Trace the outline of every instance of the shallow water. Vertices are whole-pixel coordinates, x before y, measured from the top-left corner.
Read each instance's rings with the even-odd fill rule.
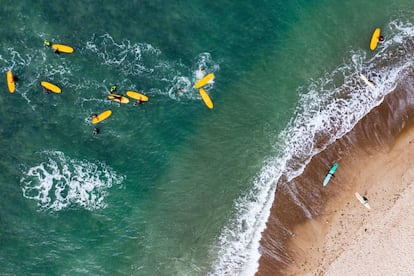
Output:
[[[260,235],[269,212],[277,179],[282,174],[297,175],[314,151],[313,136],[329,134],[323,144],[327,144],[347,131],[395,85],[398,76],[411,61],[411,51],[385,51],[403,45],[412,35],[412,3],[407,1],[375,3],[312,1],[265,1],[240,3],[191,1],[168,3],[157,1],[143,1],[120,5],[112,0],[104,3],[34,3],[22,1],[0,11],[5,22],[14,22],[1,30],[0,61],[4,73],[10,68],[19,79],[15,94],[8,94],[4,77],[0,114],[2,126],[0,133],[1,195],[0,261],[3,273],[178,275],[196,275],[250,272],[255,271]],[[139,106],[131,104],[121,106],[106,99],[109,87],[117,83],[119,94],[129,90],[141,91],[151,100]],[[206,87],[215,105],[213,111],[206,108],[193,84],[202,75],[201,68],[216,75],[215,81]],[[355,75],[362,70],[380,71],[379,76],[369,75],[377,82],[381,79],[382,87],[368,92]],[[367,50],[371,33],[376,26],[382,27],[387,39],[375,54]],[[90,116],[111,108],[113,115],[98,126],[101,134],[93,137]],[[57,55],[43,45],[44,39],[73,46],[75,53]],[[44,79],[62,87],[62,94],[45,94],[39,84]]]

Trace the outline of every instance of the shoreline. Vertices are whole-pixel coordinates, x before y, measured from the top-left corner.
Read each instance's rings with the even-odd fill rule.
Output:
[[[411,84],[414,80],[414,74],[409,74],[382,102],[357,123],[351,131],[312,158],[301,175],[289,181],[282,177],[278,183],[278,187],[268,220],[260,242],[260,253],[259,268],[255,275],[324,275],[329,272],[338,275],[339,267],[346,267],[341,273],[350,273],[350,267],[363,268],[353,265],[360,260],[365,260],[361,255],[363,251],[385,243],[384,237],[377,245],[364,244],[365,240],[378,240],[379,230],[386,226],[391,231],[395,230],[382,219],[398,209],[404,210],[408,207],[399,202],[400,207],[395,207],[400,198],[405,198],[404,189],[410,194],[410,181],[414,182],[414,169],[409,168],[414,162],[414,143],[414,89]],[[322,187],[322,180],[334,162],[340,163],[334,177],[326,187]],[[372,210],[366,209],[355,197],[355,191],[367,197]],[[375,264],[363,271],[369,274],[377,269]],[[376,249],[362,254],[369,258]],[[407,232],[403,234],[410,236],[414,241],[413,234]],[[358,274],[360,270],[355,270],[352,275]],[[405,175],[404,182],[399,181]],[[383,275],[377,272],[372,275]],[[399,222],[402,218],[395,218]]]
[[[414,220],[414,213],[410,213],[411,203],[414,199],[414,167],[409,166],[414,163],[414,126],[411,126],[400,135],[391,149],[386,152],[379,152],[365,157],[355,175],[350,181],[350,188],[340,201],[328,204],[326,210],[331,215],[321,216],[314,221],[310,221],[296,227],[294,231],[296,234],[288,246],[298,252],[302,250],[294,264],[285,270],[284,275],[358,275],[362,274],[373,275],[406,275],[414,273],[414,267],[410,264],[411,258],[414,254],[414,231],[412,227]],[[356,198],[354,192],[358,191],[368,197],[371,210],[366,209]],[[319,238],[315,239],[315,223],[320,231]],[[396,237],[402,240],[398,244]],[[335,183],[341,185],[346,183]]]

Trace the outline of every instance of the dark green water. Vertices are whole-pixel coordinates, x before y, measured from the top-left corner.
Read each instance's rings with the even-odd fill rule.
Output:
[[[328,81],[344,63],[356,70],[374,54],[365,52],[373,27],[380,26],[391,33],[397,31],[386,24],[399,19],[409,25],[414,4],[409,1],[383,1],[383,7],[376,3],[312,1],[247,1],[240,3],[229,1],[130,1],[124,4],[118,1],[8,2],[0,12],[4,24],[0,31],[0,63],[4,73],[10,69],[19,78],[15,94],[7,93],[5,77],[0,98],[0,165],[3,172],[0,176],[0,272],[4,274],[86,275],[194,275],[237,273],[256,261],[248,252],[257,252],[257,239],[265,221],[272,198],[273,183],[285,166],[283,157],[289,141],[278,135],[283,131],[301,136],[302,129],[287,127],[298,114],[296,109],[302,95],[306,95],[328,73]],[[107,100],[108,88],[116,83],[120,94],[128,90],[140,91],[150,98],[149,103],[121,105]],[[216,75],[215,82],[205,87],[216,106],[207,110],[193,85],[200,76],[202,67]],[[114,112],[110,118],[99,125],[100,134],[93,137],[90,116],[108,109]],[[74,54],[57,54],[42,45],[45,39],[74,46]],[[39,83],[44,79],[62,87],[62,94],[45,94]],[[360,60],[355,65],[351,60],[356,51]],[[309,105],[316,104],[318,97],[310,97]],[[230,257],[223,248],[230,248]]]

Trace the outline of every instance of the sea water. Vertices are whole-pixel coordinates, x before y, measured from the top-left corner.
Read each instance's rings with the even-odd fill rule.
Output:
[[[122,3],[111,1],[85,3],[78,1],[54,2],[9,2],[0,12],[4,24],[0,31],[0,63],[4,76],[0,104],[1,195],[0,222],[0,269],[2,274],[131,275],[252,275],[257,268],[260,234],[268,217],[277,180],[283,172],[293,177],[301,172],[311,156],[348,131],[394,87],[406,68],[412,65],[414,55],[403,45],[413,37],[413,1],[348,2],[334,1],[276,1],[133,1]],[[110,86],[115,84],[120,95],[129,90],[139,91],[150,98],[148,103],[121,105],[106,99]],[[217,78],[205,87],[215,105],[213,110],[207,109],[193,85],[206,72],[214,72]],[[74,54],[56,53],[42,45],[45,39],[74,46]],[[380,26],[386,39],[375,53],[368,50],[371,32]],[[7,93],[5,73],[10,68],[18,78],[16,93]],[[113,111],[112,116],[97,126],[90,124],[91,115],[108,109]],[[44,93],[39,82],[44,80],[57,84],[62,88],[62,94]],[[369,91],[357,76],[362,70],[379,86]],[[312,144],[314,137],[329,133],[323,146]],[[95,126],[101,130],[98,136],[91,135]]]

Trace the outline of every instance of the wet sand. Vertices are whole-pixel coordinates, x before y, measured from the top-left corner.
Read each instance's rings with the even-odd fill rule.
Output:
[[[414,195],[414,127],[410,127],[396,142],[392,149],[384,153],[380,152],[369,156],[366,160],[362,162],[354,177],[350,180],[352,188],[346,194],[344,199],[336,204],[332,203],[328,208],[332,210],[332,214],[318,219],[318,223],[326,226],[320,227],[321,237],[312,239],[315,230],[311,223],[297,226],[297,233],[291,246],[303,249],[305,254],[295,261],[295,265],[285,271],[286,275],[414,275],[414,265],[412,261],[414,254],[414,213],[413,209]],[[366,209],[356,198],[353,192],[359,192],[368,198],[371,210]],[[309,248],[302,248],[305,244]]]
[[[414,254],[414,212],[411,207],[414,206],[414,114],[414,78],[412,73],[390,94],[385,98],[383,103],[368,114],[346,135],[313,157],[301,175],[292,180],[280,179],[266,229],[262,234],[258,275],[414,275],[414,266],[411,261]],[[333,162],[339,162],[339,169],[327,187],[322,187],[322,181]],[[368,198],[371,210],[366,209],[355,197],[355,191]]]

